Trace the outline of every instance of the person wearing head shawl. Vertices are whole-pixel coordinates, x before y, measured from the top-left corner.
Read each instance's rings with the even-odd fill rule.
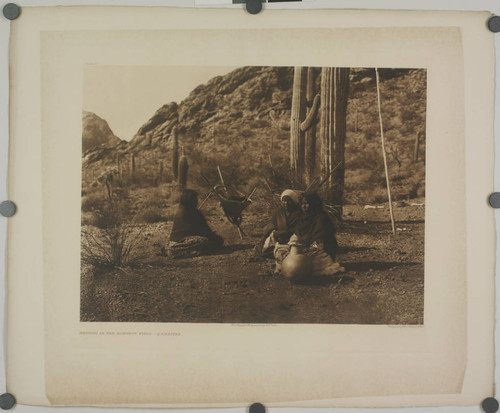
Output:
[[[216,251],[222,247],[224,239],[212,231],[203,215],[197,208],[198,200],[196,191],[189,189],[184,189],[181,195],[178,208],[175,216],[171,233],[168,254],[170,257],[175,258],[195,256],[205,253]]]
[[[281,206],[272,213],[271,220],[265,229],[264,234],[255,248],[256,253],[265,257],[272,257],[276,243],[283,244],[287,244],[294,231],[300,216],[299,199],[300,196],[298,192],[287,188],[281,195]]]
[[[345,270],[335,260],[338,248],[336,237],[336,229],[334,223],[324,210],[322,201],[319,195],[315,193],[306,193],[301,196],[300,205],[302,213],[300,218],[296,226],[295,231],[288,244],[298,246],[299,253],[307,255],[312,259],[313,271],[313,275],[332,275]],[[277,266],[288,254],[286,252],[277,257]]]

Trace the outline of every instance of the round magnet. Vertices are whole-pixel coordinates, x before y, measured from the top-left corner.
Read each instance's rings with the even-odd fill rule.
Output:
[[[491,207],[496,208],[500,208],[500,192],[494,192],[489,196],[488,201]]]
[[[16,401],[13,395],[9,393],[5,393],[1,395],[0,396],[0,408],[4,410],[8,410],[12,408],[16,403]]]
[[[3,16],[9,20],[13,20],[17,19],[20,15],[21,14],[21,10],[19,6],[13,3],[7,3],[3,8]]]
[[[500,16],[493,16],[489,18],[488,22],[488,26],[489,30],[495,33],[496,33],[500,32]]]
[[[16,213],[17,209],[16,205],[11,201],[4,201],[0,203],[0,214],[4,216],[5,217],[9,217],[13,216]]]
[[[265,413],[266,411],[266,409],[264,405],[260,403],[253,403],[249,408],[249,413]]]
[[[482,409],[487,413],[495,413],[498,411],[499,407],[499,403],[496,399],[492,397],[487,397],[489,398],[484,399],[481,405]]]
[[[247,0],[246,3],[246,10],[251,14],[258,14],[262,9],[262,0]]]

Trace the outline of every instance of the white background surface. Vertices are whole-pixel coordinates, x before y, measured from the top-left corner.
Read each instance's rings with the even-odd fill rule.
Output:
[[[299,9],[304,8],[364,9],[443,10],[487,10],[500,16],[500,0],[433,0],[315,0],[304,3],[278,3],[265,5],[268,9],[283,8]],[[9,21],[0,16],[0,202],[7,199],[8,125],[8,71]],[[82,5],[98,5],[159,6],[195,7],[195,0],[97,0],[92,1],[76,0],[17,0],[16,3],[22,7],[37,6]],[[2,336],[0,359],[0,393],[5,392],[5,330],[6,311],[5,271],[7,219],[0,216],[0,316]],[[410,410],[415,413],[436,411],[451,412],[478,412],[482,409],[478,406],[466,408],[449,407],[441,408],[414,408]],[[495,154],[497,159],[500,152],[500,105],[497,98],[495,104],[496,121],[495,126]],[[55,408],[47,408],[16,405],[15,410],[21,413],[33,413],[43,410],[51,410]],[[497,354],[500,350],[499,321],[499,303],[497,286],[497,323],[496,342]],[[268,411],[281,412],[324,411],[324,409],[283,409],[273,408]],[[495,174],[495,190],[500,191],[500,163],[496,161]],[[96,410],[88,408],[58,408],[59,411],[70,413],[77,411],[85,413]],[[376,409],[380,412],[392,412],[397,413],[411,411],[407,409]],[[500,56],[500,32],[496,36],[496,54]],[[495,382],[500,378],[500,369],[497,365],[495,372]],[[243,412],[247,409],[224,409],[229,412]],[[500,70],[497,57],[496,77],[500,79]],[[500,227],[498,221],[499,210],[496,214],[496,222],[497,234]],[[336,408],[338,412],[352,412],[354,409],[344,409]],[[243,4],[233,6],[223,6],[241,9],[244,14]],[[130,409],[103,409],[107,411],[130,411]],[[497,82],[496,89],[496,97],[500,96],[500,88]],[[496,269],[498,274],[500,268],[497,248],[497,264]],[[202,412],[202,409],[187,410],[181,412]],[[357,411],[370,411],[370,409],[355,409]],[[7,1],[0,3],[0,8],[4,5]],[[488,194],[485,194],[485,203]],[[22,208],[22,204],[17,207]]]

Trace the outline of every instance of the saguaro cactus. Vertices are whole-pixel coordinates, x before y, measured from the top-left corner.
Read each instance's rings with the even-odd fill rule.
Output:
[[[111,203],[113,198],[112,177],[112,174],[111,177],[108,176],[105,181],[105,183],[107,190],[108,199]]]
[[[135,176],[136,166],[136,160],[135,155],[136,154],[132,153],[130,159],[130,176],[133,180]]]
[[[307,117],[301,125],[301,130],[305,132],[305,182],[308,186],[314,178],[316,161],[316,124],[318,116],[320,101],[320,94],[316,95],[315,83],[316,83],[317,72],[315,68],[309,67],[307,70],[307,76],[306,99],[308,107]]]
[[[316,145],[316,125],[318,110],[320,102],[320,96],[315,94],[315,78],[316,74],[314,68],[296,67],[294,75],[290,131],[290,159],[292,172],[296,181],[301,183],[304,179],[304,171],[306,185],[310,182],[314,173],[314,168],[316,153],[315,149]],[[307,108],[308,104],[310,108],[308,112]]]
[[[121,183],[122,181],[122,166],[121,159],[122,155],[119,153],[117,153],[116,156],[116,166],[118,174],[118,176]]]
[[[295,67],[294,72],[294,76],[292,96],[291,118],[290,129],[290,164],[293,176],[297,179],[302,176],[304,167],[305,134],[301,129],[301,125],[306,115],[306,93],[307,69],[302,67]]]
[[[188,172],[189,167],[187,155],[186,157],[183,153],[179,161],[179,169],[178,173],[179,179],[179,187],[181,188],[185,188],[187,184]]]
[[[179,164],[179,144],[178,139],[177,128],[174,126],[172,130],[172,141],[173,139],[172,148],[172,170],[175,182],[178,178]]]
[[[345,161],[344,152],[345,148],[346,126],[347,105],[349,86],[349,68],[323,68],[321,76],[321,110],[320,135],[322,146],[322,163],[323,175],[328,177],[325,198],[339,208],[339,218],[342,217],[343,194],[344,186]]]

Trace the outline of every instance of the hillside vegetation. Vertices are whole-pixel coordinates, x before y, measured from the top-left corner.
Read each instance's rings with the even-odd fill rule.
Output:
[[[180,149],[189,159],[189,186],[208,192],[208,184],[199,176],[202,171],[212,184],[218,183],[217,164],[222,169],[226,184],[232,185],[247,193],[257,186],[255,198],[270,203],[270,189],[278,191],[290,185],[289,172],[289,129],[293,67],[241,67],[224,76],[219,76],[196,88],[180,103],[172,102],[161,107],[139,130],[130,142],[117,141],[118,145],[94,146],[87,144],[94,138],[87,132],[83,137],[83,194],[94,198],[105,197],[103,179],[112,174],[116,185],[125,186],[136,211],[145,204],[143,194],[149,188],[163,200],[151,208],[167,207],[172,179],[172,129],[176,125]],[[407,200],[425,195],[425,144],[426,70],[381,69],[381,91],[382,115],[393,200]],[[347,124],[346,151],[346,186],[344,196],[346,204],[365,204],[385,202],[387,198],[382,156],[374,69],[352,69]],[[415,137],[421,131],[417,163],[415,160]],[[135,170],[134,179],[130,179],[132,154]],[[168,210],[164,208],[158,218],[167,218]],[[84,120],[90,115],[84,113]]]

